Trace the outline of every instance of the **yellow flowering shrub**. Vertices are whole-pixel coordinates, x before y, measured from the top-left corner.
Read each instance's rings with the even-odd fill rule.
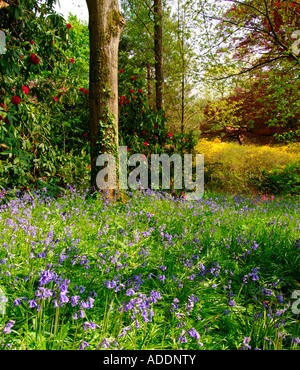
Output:
[[[212,141],[201,139],[195,148],[197,153],[204,154],[205,168],[205,183],[207,188],[211,190],[217,190],[238,192],[257,191],[255,184],[259,181],[263,181],[263,174],[276,168],[280,167],[284,169],[286,165],[300,160],[300,145],[295,144],[291,145],[269,146],[245,145],[240,145],[236,143],[222,143],[220,139],[216,139]]]

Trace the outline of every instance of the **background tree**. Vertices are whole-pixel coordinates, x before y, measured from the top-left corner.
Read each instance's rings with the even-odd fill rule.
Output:
[[[293,135],[297,135],[299,124],[296,112],[299,103],[299,96],[297,90],[292,87],[297,85],[297,77],[299,73],[299,55],[295,55],[295,40],[292,36],[299,27],[299,21],[300,7],[298,1],[284,2],[262,1],[225,1],[222,8],[215,2],[202,2],[202,6],[199,11],[206,28],[212,32],[206,32],[206,56],[207,64],[204,68],[206,71],[212,86],[223,86],[222,98],[225,98],[224,91],[227,97],[232,93],[232,99],[236,99],[234,88],[242,88],[244,117],[256,116],[254,120],[243,124],[252,130],[255,121],[261,128],[262,122],[266,127],[261,132],[272,132],[275,137],[282,137],[283,132],[289,132]],[[256,104],[262,104],[259,110],[259,115],[264,118],[259,119],[252,108],[254,105],[244,103],[253,100],[254,95]],[[261,93],[260,97],[255,93],[254,88]],[[267,125],[274,128],[266,131]],[[251,110],[246,113],[246,106]],[[273,100],[272,108],[270,105]]]

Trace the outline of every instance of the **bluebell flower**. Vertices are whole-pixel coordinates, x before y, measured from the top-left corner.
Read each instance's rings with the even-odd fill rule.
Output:
[[[244,350],[246,348],[251,349],[251,347],[248,343],[252,340],[251,339],[250,337],[244,337],[243,344],[243,345],[242,349]]]
[[[11,332],[11,329],[15,323],[15,321],[14,320],[10,320],[6,325],[5,328],[4,328],[2,333],[5,334],[7,334]]]
[[[159,273],[158,278],[158,279],[164,283],[165,279],[166,279],[165,275],[160,275]]]
[[[188,335],[189,333],[190,337],[193,337],[197,340],[201,339],[200,338],[200,334],[193,328],[192,329],[188,331]]]
[[[82,350],[86,348],[87,346],[91,346],[85,341],[82,341],[81,345],[80,346],[80,350]]]
[[[185,336],[186,331],[184,330],[182,330],[182,332],[180,336],[178,337],[177,341],[180,343],[187,343],[187,338]]]

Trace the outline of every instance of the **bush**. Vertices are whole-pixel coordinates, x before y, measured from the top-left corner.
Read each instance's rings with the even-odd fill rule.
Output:
[[[233,143],[223,143],[218,139],[211,141],[205,139],[201,139],[195,149],[197,153],[204,154],[205,168],[205,185],[208,190],[221,190],[227,192],[234,192],[238,193],[245,192],[264,192],[269,188],[270,179],[266,175],[279,166],[285,166],[289,164],[300,160],[300,149],[298,145],[288,146],[267,146],[241,145]]]
[[[300,161],[290,163],[285,166],[280,166],[275,168],[270,171],[263,171],[263,178],[258,184],[259,189],[263,192],[267,194],[285,194],[283,195],[292,194],[300,194]]]

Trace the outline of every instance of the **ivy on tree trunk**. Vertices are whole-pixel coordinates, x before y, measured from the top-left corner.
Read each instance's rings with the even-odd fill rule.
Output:
[[[119,10],[118,0],[86,0],[89,12],[90,61],[90,138],[91,160],[91,186],[96,186],[96,178],[97,174],[96,161],[99,155],[106,153],[115,155],[116,163],[118,160],[118,53],[120,36],[125,22]]]

